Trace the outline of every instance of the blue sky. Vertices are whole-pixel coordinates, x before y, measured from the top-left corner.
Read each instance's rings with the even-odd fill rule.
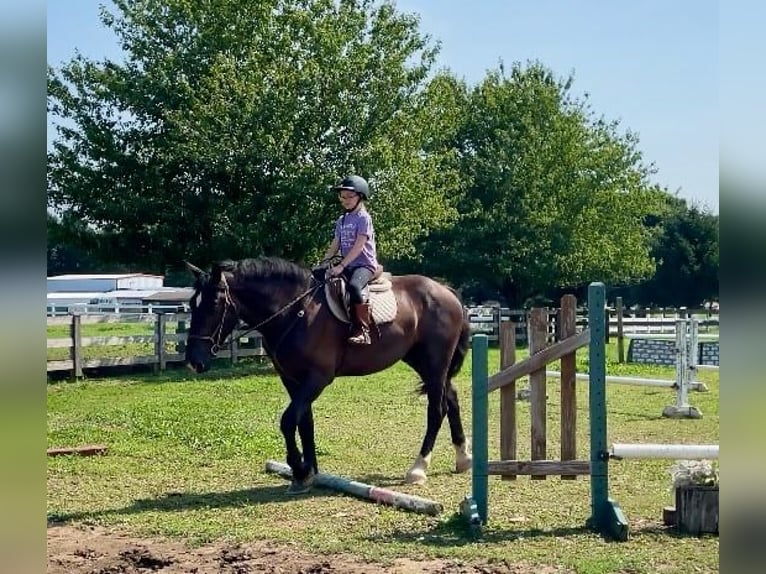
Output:
[[[502,61],[507,64],[537,60],[560,76],[575,75],[574,91],[578,94],[588,93],[594,111],[610,120],[620,120],[622,129],[637,132],[645,162],[656,166],[654,181],[683,197],[718,212],[719,111],[718,92],[718,0],[647,0],[624,2],[601,0],[473,0],[397,0],[399,10],[420,14],[421,30],[442,44],[438,64],[474,85]],[[76,49],[91,58],[120,58],[120,50],[112,33],[100,25],[97,6],[104,0],[48,0],[47,25],[47,62],[56,67],[73,56]]]

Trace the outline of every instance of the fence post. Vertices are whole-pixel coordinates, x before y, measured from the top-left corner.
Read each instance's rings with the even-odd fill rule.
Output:
[[[487,387],[488,381],[488,338],[486,334],[475,334],[472,338],[472,432],[473,440],[472,497],[476,504],[478,513],[482,523],[486,524],[488,517],[488,395]]]
[[[500,460],[517,460],[517,433],[516,410],[516,382],[515,379],[500,389]],[[500,369],[504,370],[515,363],[515,325],[511,320],[501,322],[500,329]],[[516,480],[516,475],[503,475],[500,480]]]
[[[82,377],[82,347],[81,324],[81,317],[79,313],[73,313],[70,329],[70,333],[72,340],[71,355],[73,366],[72,375],[75,380]]]
[[[155,350],[157,358],[157,366],[160,372],[164,372],[166,369],[166,335],[167,315],[164,313],[157,313],[156,330],[156,337]]]
[[[618,363],[624,363],[624,344],[623,321],[623,299],[619,295],[616,299],[617,328],[617,341]]]
[[[176,335],[186,334],[186,322],[183,320],[177,320]],[[186,340],[177,338],[176,345],[176,353],[185,353]]]
[[[561,426],[561,443],[560,452],[562,461],[577,460],[576,436],[577,424],[576,375],[576,351],[560,358],[561,376],[561,412],[560,416]],[[569,294],[561,298],[559,318],[560,320],[559,331],[561,341],[576,334],[576,309],[577,301],[574,295]],[[562,479],[575,480],[577,475],[561,475]]]
[[[547,382],[545,365],[540,369],[529,374],[531,434],[531,460],[545,460],[547,456]],[[544,308],[533,308],[529,315],[530,328],[529,332],[531,337],[529,349],[530,357],[548,346],[548,311]],[[532,475],[531,480],[546,480],[546,475]]]
[[[230,359],[232,366],[238,362],[238,357],[239,325],[237,325],[232,332],[230,342]]]

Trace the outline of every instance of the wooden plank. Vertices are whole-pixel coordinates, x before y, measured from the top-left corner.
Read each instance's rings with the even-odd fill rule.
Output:
[[[154,324],[156,317],[156,313],[143,313],[139,314],[116,314],[94,315],[82,315],[82,324],[102,324],[125,323],[149,323]]]
[[[524,461],[513,461],[505,460],[503,461],[489,461],[488,466],[488,474],[493,475],[525,475],[543,478],[547,476],[560,475],[590,475],[590,462],[581,460],[563,461],[540,460]]]
[[[713,534],[719,534],[719,486],[687,486],[678,488],[675,492],[676,506],[676,523],[679,531],[696,536],[706,533]]]
[[[547,379],[544,366],[530,373],[529,378],[530,402],[530,415],[531,429],[530,433],[531,455],[531,460],[547,460]],[[530,354],[536,354],[543,350],[548,344],[547,340],[548,334],[548,313],[546,309],[540,308],[533,308],[530,313],[529,319],[530,329]],[[544,480],[546,475],[533,475],[533,480]]]
[[[74,454],[82,456],[87,456],[98,455],[106,453],[107,447],[103,445],[86,445],[84,446],[77,447],[55,448],[47,449],[47,456],[56,456]]]
[[[65,360],[53,360],[47,361],[47,366],[46,371],[49,372],[67,370],[71,370],[74,365],[71,359]]]
[[[47,326],[56,326],[71,325],[71,315],[63,315],[65,316],[48,317],[46,322]]]
[[[503,460],[515,460],[517,456],[516,388],[515,381],[512,381],[500,389],[500,455]],[[515,363],[516,356],[515,351],[515,324],[509,321],[501,321],[500,326],[500,353],[501,369],[506,369]],[[504,475],[503,480],[516,480],[514,475]]]
[[[97,358],[84,360],[82,362],[82,367],[87,368],[91,368],[115,366],[125,366],[147,364],[155,364],[157,359],[155,355],[147,355],[149,356],[126,357]]]
[[[488,381],[488,392],[498,389],[510,382],[530,374],[534,371],[539,370],[549,363],[557,360],[581,347],[588,345],[590,338],[590,331],[587,329],[575,336],[554,344],[522,361],[511,366],[490,377]]]
[[[68,348],[72,347],[73,343],[71,337],[64,338],[59,338],[47,339],[47,349],[54,348]]]
[[[560,416],[561,430],[561,440],[560,455],[562,461],[574,460],[577,456],[576,436],[577,432],[576,364],[576,351],[561,357],[561,412]],[[576,332],[576,298],[570,293],[561,298],[560,319],[560,337],[564,339],[574,336]],[[576,475],[562,475],[561,479],[570,480],[576,479]]]
[[[82,346],[106,346],[123,345],[133,343],[156,343],[158,337],[156,335],[137,335],[115,336],[102,336],[82,337],[81,342]]]

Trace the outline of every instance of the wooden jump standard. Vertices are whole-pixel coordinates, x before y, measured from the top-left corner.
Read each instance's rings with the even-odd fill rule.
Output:
[[[547,336],[546,313],[537,308],[530,313],[530,358],[513,365],[513,356],[501,356],[501,371],[489,378],[487,354],[488,338],[482,333],[472,337],[473,416],[472,425],[474,454],[473,463],[472,497],[465,500],[462,506],[464,512],[472,523],[486,523],[488,515],[488,475],[501,475],[512,479],[517,475],[530,475],[532,479],[544,479],[549,475],[558,475],[569,479],[581,475],[591,475],[591,516],[588,521],[589,526],[617,540],[626,540],[628,536],[628,523],[618,504],[608,496],[608,465],[610,454],[607,442],[605,333],[605,288],[603,283],[591,283],[588,292],[588,329],[575,335],[575,298],[570,295],[561,299],[561,341],[546,347]],[[590,460],[576,460],[576,388],[575,354],[577,349],[589,344]],[[561,359],[561,460],[546,460],[546,364]],[[518,461],[516,453],[515,397],[515,380],[529,374],[531,433],[531,461]],[[501,461],[489,461],[487,428],[488,414],[488,393],[496,389],[501,391]],[[512,337],[513,329],[501,329],[501,337]],[[502,344],[501,348],[514,350],[513,344]]]

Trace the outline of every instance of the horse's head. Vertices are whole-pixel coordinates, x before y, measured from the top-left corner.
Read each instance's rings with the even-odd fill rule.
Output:
[[[237,309],[232,297],[226,277],[219,265],[214,265],[211,272],[207,273],[187,262],[187,266],[195,277],[195,291],[190,301],[191,319],[187,337],[185,357],[187,366],[199,373],[206,371],[209,367],[212,359],[225,342],[227,338],[239,321]]]

